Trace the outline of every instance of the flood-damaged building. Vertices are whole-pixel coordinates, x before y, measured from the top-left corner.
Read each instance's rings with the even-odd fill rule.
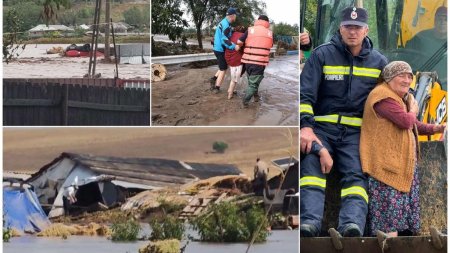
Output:
[[[39,201],[50,217],[56,217],[64,214],[63,195],[66,188],[76,186],[76,202],[70,206],[77,211],[86,211],[114,207],[122,204],[126,198],[141,191],[181,185],[190,182],[215,176],[232,175],[238,175],[242,172],[235,166],[231,164],[217,164],[197,163],[155,158],[123,158],[70,153],[64,153],[43,167],[36,173],[31,176],[27,181],[33,187]]]
[[[299,189],[298,185],[299,171],[299,161],[294,158],[280,158],[271,162],[276,165],[280,170],[280,174],[266,181],[263,194],[264,198],[264,202],[266,206],[272,205],[271,211],[276,212],[280,211],[287,214],[298,214]]]

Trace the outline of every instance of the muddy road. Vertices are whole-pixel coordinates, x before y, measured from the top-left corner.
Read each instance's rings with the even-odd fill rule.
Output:
[[[272,60],[265,71],[265,76],[259,87],[259,93],[262,99],[257,103],[251,102],[249,108],[242,108],[242,98],[247,86],[247,76],[243,76],[241,84],[237,87],[238,95],[230,100],[226,98],[230,80],[228,71],[219,94],[213,94],[209,89],[209,78],[215,74],[217,66],[197,69],[172,66],[168,68],[168,77],[165,81],[152,83],[152,125],[244,125],[275,126],[279,125],[288,126],[298,126],[298,108],[299,84],[298,55],[279,56]]]

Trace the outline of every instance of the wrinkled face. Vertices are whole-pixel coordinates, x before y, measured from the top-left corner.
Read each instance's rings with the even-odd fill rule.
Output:
[[[436,31],[438,35],[445,37],[447,33],[447,16],[445,15],[439,15],[435,17],[435,31]]]
[[[364,39],[367,36],[368,32],[368,28],[367,26],[363,27],[364,26],[350,25],[341,25],[340,28],[340,33],[342,36],[344,42],[347,46],[351,48],[353,47],[357,47],[361,46]]]
[[[413,77],[411,73],[401,73],[393,78],[392,80],[388,82],[388,84],[393,91],[398,95],[403,98],[409,90]]]

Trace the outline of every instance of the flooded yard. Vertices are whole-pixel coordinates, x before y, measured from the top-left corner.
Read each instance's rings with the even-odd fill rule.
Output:
[[[76,77],[80,78],[84,75],[88,73],[89,65],[89,57],[64,57],[57,54],[47,54],[46,51],[54,47],[61,47],[65,49],[70,44],[30,44],[26,46],[24,51],[19,51],[20,55],[17,60],[10,62],[9,64],[3,63],[3,78],[69,78]],[[118,64],[119,78],[150,78],[150,64]],[[113,78],[115,71],[115,64],[103,62],[103,55],[97,58],[96,73],[100,73],[102,78]]]
[[[113,242],[103,237],[72,236],[67,239],[57,238],[45,238],[28,235],[14,238],[8,243],[3,243],[3,252],[8,253],[22,253],[26,252],[41,253],[57,252],[62,253],[97,252],[120,253],[137,253],[139,248],[147,244],[145,241],[141,241],[129,243],[121,243]],[[298,252],[298,247],[299,235],[298,230],[290,231],[273,231],[266,243],[254,244],[248,252],[269,253],[279,252],[288,253],[294,253]],[[245,253],[248,245],[245,243],[212,243],[190,242],[186,248],[185,253],[241,253]],[[181,246],[187,243],[182,241]]]

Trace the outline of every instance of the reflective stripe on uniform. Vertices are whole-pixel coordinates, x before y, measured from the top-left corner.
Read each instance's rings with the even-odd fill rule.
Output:
[[[323,74],[328,75],[350,75],[351,66],[331,66],[325,65],[322,70]],[[378,78],[381,72],[381,70],[374,68],[368,68],[358,67],[354,66],[352,74],[356,76],[363,76],[367,77]]]
[[[362,124],[362,118],[356,117],[341,116],[340,121],[339,123],[342,124],[351,126],[355,126],[360,127]],[[337,114],[330,114],[332,115],[318,116],[314,116],[315,121],[320,122],[324,122],[333,123],[337,124],[339,120],[339,115]]]
[[[350,73],[350,67],[348,66],[330,66],[324,65],[323,68],[323,74],[330,75],[349,75]]]
[[[358,76],[365,76],[369,77],[378,78],[381,72],[381,70],[373,68],[362,68],[354,66],[353,69],[353,75]]]
[[[304,104],[300,103],[300,108],[299,106],[300,113],[308,113],[314,115],[312,106],[308,104]]]
[[[349,195],[357,195],[361,196],[368,204],[368,195],[366,191],[363,187],[359,186],[351,186],[353,187],[346,188],[341,190],[341,198],[343,198]]]
[[[318,186],[325,189],[326,187],[326,180],[318,177],[310,176],[307,176],[300,178],[300,187],[307,186]]]

